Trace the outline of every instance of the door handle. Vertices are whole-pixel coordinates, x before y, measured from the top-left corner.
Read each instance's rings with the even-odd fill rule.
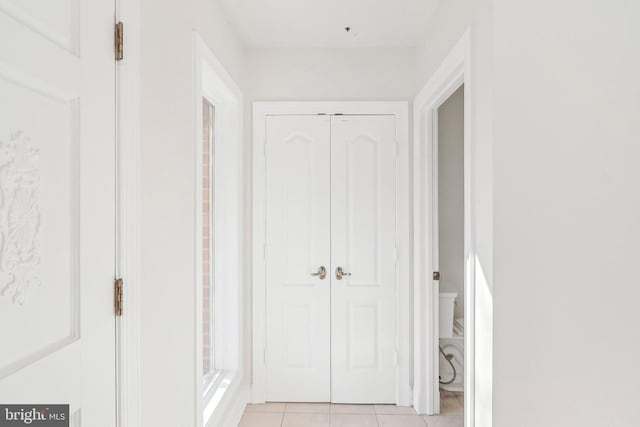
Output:
[[[311,276],[317,276],[322,280],[324,280],[326,277],[327,270],[326,269],[324,266],[320,266],[318,269],[318,271],[314,273],[311,273]]]
[[[340,266],[336,268],[336,276],[337,280],[343,280],[341,279],[345,276],[351,276],[351,273],[344,270],[343,267]]]

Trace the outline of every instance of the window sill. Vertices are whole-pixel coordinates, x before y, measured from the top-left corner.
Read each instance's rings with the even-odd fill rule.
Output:
[[[238,387],[240,380],[236,371],[231,371],[219,370],[208,375],[204,378],[203,391],[203,419],[205,427],[209,421],[220,407],[224,397]]]

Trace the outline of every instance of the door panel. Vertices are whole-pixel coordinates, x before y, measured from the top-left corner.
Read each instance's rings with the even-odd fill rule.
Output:
[[[332,403],[395,403],[396,371],[396,271],[395,267],[396,201],[395,116],[333,116],[331,121],[331,189],[332,329]],[[338,266],[351,275],[338,280],[336,274]]]
[[[3,341],[0,353],[0,401],[4,404],[71,404],[72,425],[80,425],[80,412],[84,425],[115,426],[115,328],[112,304],[115,243],[115,71],[112,48],[114,3],[91,0],[80,2],[75,0],[29,1],[0,0],[0,208],[0,335]]]
[[[330,186],[329,165],[330,135],[329,118],[324,116],[270,116],[266,123],[266,161],[267,193],[266,200],[267,282],[267,331],[266,354],[267,376],[267,401],[326,402],[330,400],[330,280],[329,274],[330,228]],[[321,265],[327,269],[327,277],[311,276]]]

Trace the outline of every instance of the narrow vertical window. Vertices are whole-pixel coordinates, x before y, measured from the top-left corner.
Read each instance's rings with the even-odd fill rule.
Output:
[[[213,223],[212,219],[213,205],[213,156],[214,124],[215,108],[203,97],[203,118],[202,165],[202,236],[202,259],[203,323],[202,327],[203,335],[203,372],[205,376],[214,371],[213,330],[213,297],[213,264],[212,260],[213,246]]]

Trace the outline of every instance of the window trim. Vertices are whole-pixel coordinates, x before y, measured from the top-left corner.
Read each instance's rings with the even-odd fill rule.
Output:
[[[195,142],[196,146],[195,173],[196,204],[195,209],[195,326],[195,365],[198,426],[207,425],[221,413],[225,413],[234,400],[228,397],[241,388],[243,376],[242,322],[243,304],[243,275],[242,262],[243,240],[243,186],[242,93],[225,69],[198,34],[194,31],[195,113]],[[215,370],[204,377],[203,372],[202,306],[203,302],[202,282],[202,219],[203,115],[203,97],[215,108],[214,138],[209,152],[214,153],[211,164],[211,173],[212,190],[210,198],[211,208],[212,284],[211,295],[216,295],[212,303],[213,351],[215,355]]]

